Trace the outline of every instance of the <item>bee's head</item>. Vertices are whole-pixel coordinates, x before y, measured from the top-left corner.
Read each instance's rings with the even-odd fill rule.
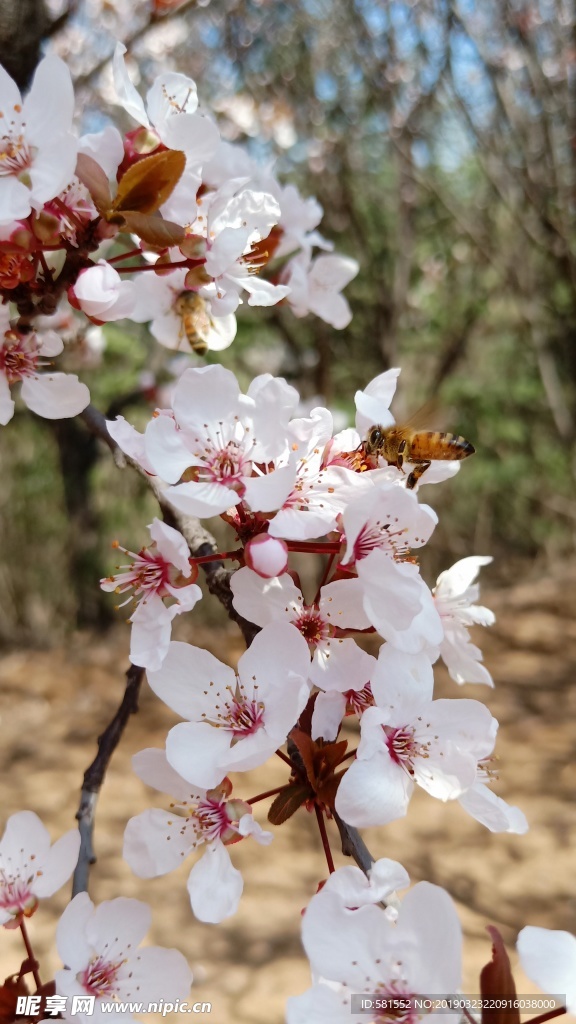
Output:
[[[369,429],[365,443],[366,450],[368,454],[374,454],[381,448],[384,442],[384,432],[382,426],[375,425]]]

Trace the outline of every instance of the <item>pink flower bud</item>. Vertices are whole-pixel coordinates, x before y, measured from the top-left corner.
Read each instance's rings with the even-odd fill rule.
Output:
[[[259,534],[248,542],[245,549],[245,561],[247,566],[252,569],[260,576],[264,578],[272,578],[280,575],[286,571],[288,562],[288,548],[285,541],[266,534]]]

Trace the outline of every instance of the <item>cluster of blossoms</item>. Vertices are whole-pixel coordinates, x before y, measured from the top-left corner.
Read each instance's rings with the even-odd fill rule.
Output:
[[[417,998],[431,993],[460,993],[462,986],[462,931],[453,903],[444,889],[426,882],[417,883],[400,901],[397,891],[410,884],[405,870],[397,863],[383,858],[372,865],[367,877],[356,867],[341,868],[332,874],[307,907],[303,921],[302,935],[315,983],[306,993],[288,1000],[286,1024],[362,1024],[399,1019],[413,1024],[427,1014],[418,1008]],[[519,933],[517,947],[520,964],[526,975],[545,991],[565,994],[569,1014],[576,1010],[576,938],[569,933],[528,926]],[[502,970],[503,989],[482,988],[483,996],[515,996],[513,977]],[[434,1019],[449,1024],[455,1012],[434,1011]],[[506,954],[498,966],[509,966]]]
[[[101,1004],[129,1000],[145,1003],[187,998],[193,975],[179,950],[139,946],[151,926],[150,908],[142,901],[118,897],[95,908],[87,893],[81,891],[68,905],[58,923],[55,944],[65,967],[55,973],[53,1007],[68,1020],[83,1024],[107,1019]],[[51,846],[49,833],[35,813],[23,810],[9,818],[0,846],[0,924],[11,929],[23,926],[24,919],[31,917],[37,908],[39,899],[51,896],[68,881],[77,863],[80,845],[80,834],[76,829],[67,833]],[[70,1012],[73,997],[94,997],[93,1010]],[[125,1010],[118,1015],[128,1024],[134,1020]],[[7,990],[5,999],[12,994]]]
[[[124,853],[136,872],[146,877],[166,872],[201,842],[212,852],[193,868],[188,885],[195,914],[210,921],[235,911],[242,886],[223,846],[250,833],[261,842],[269,838],[254,825],[249,806],[227,801],[230,774],[258,767],[285,744],[288,758],[307,744],[308,757],[327,755],[332,768],[321,780],[301,777],[295,758],[285,794],[300,785],[300,803],[315,804],[354,826],[383,825],[405,815],[415,784],[442,801],[455,800],[490,830],[523,833],[528,828],[523,812],[506,804],[490,787],[495,777],[491,764],[498,724],[483,703],[467,698],[434,699],[433,664],[441,657],[454,681],[493,684],[467,627],[493,622],[493,613],[478,604],[477,573],[490,558],[469,556],[441,574],[432,591],[423,578],[414,552],[429,540],[437,520],[432,508],[419,500],[418,487],[454,474],[455,462],[434,462],[416,489],[407,489],[407,471],[367,456],[361,442],[370,423],[388,423],[399,370],[385,371],[356,396],[357,427],[334,434],[331,412],[321,406],[299,417],[297,392],[283,380],[266,374],[256,378],[243,395],[234,374],[219,366],[186,369],[175,386],[170,408],[158,409],[142,434],[121,417],[108,423],[109,432],[125,453],[151,477],[177,515],[204,517],[220,515],[234,532],[236,546],[225,554],[241,563],[230,579],[234,611],[260,630],[234,670],[206,651],[170,638],[172,618],[196,602],[201,588],[189,581],[198,564],[178,531],[156,520],[150,528],[154,542],[101,586],[133,597],[131,659],[146,668],[151,689],[184,720],[169,731],[164,751],[143,751],[135,766],[144,781],[170,794],[180,816],[153,810],[129,822]],[[297,574],[289,569],[290,551],[324,554],[325,572],[316,594],[303,595]],[[356,718],[361,736],[352,762],[340,730]],[[382,638],[377,657],[359,645],[352,632]]]
[[[0,424],[8,423],[15,410],[10,388],[22,382],[21,399],[37,414],[51,418],[74,417],[89,404],[89,391],[74,375],[46,370],[64,346],[51,328],[71,313],[68,303],[96,325],[124,318],[150,325],[151,334],[168,349],[199,354],[228,347],[236,335],[236,309],[245,300],[252,306],[288,305],[299,318],[311,312],[340,329],[350,322],[350,309],[340,290],[358,273],[355,260],[324,251],[333,247],[317,230],[323,211],[314,198],[303,199],[293,185],[281,186],[269,168],[263,168],[240,148],[222,140],[214,120],[199,112],[195,81],[175,72],[156,78],[144,102],[131,82],[124,61],[125,48],[118,43],[113,62],[117,101],[138,126],[123,135],[111,124],[99,133],[78,137],[73,130],[74,96],[70,73],[59,57],[46,57],[39,66],[25,100],[6,71],[0,67],[0,107],[3,131],[0,147],[0,294],[4,303],[0,333]],[[85,329],[78,320],[77,333]]]
[[[302,936],[315,981],[307,993],[288,999],[286,1024],[362,1024],[368,1018],[360,1000],[388,1000],[391,1007],[375,1020],[402,1019],[416,1022],[420,1017],[415,998],[432,992],[457,993],[462,985],[462,932],[453,903],[443,888],[421,881],[400,898],[411,882],[404,868],[390,859],[375,861],[366,875],[355,866],[336,870],[310,902],[304,914]],[[139,900],[119,897],[96,906],[83,891],[66,908],[56,928],[56,945],[64,967],[56,972],[52,996],[44,994],[48,1023],[57,1011],[63,1019],[84,1023],[104,1021],[115,1003],[125,1024],[133,1024],[134,1019],[122,1004],[173,1004],[186,999],[192,982],[192,974],[180,951],[140,945],[152,922],[149,908]],[[67,833],[51,846],[48,832],[35,813],[24,811],[10,817],[0,844],[0,922],[6,928],[16,928],[37,909],[39,899],[52,895],[68,880],[76,864],[80,841],[76,829]],[[518,935],[517,950],[524,973],[546,992],[565,993],[567,1012],[576,1013],[576,938],[569,933],[528,926]],[[175,783],[157,751],[144,751],[138,762],[143,779],[151,772],[174,788]],[[184,843],[185,828],[170,831],[179,852],[192,842],[193,828]],[[204,807],[207,796],[216,808],[218,797],[195,794],[194,799]],[[129,828],[125,839],[128,847],[137,830]],[[82,1009],[81,998],[90,997],[95,1001]],[[15,994],[6,988],[4,998],[16,1000]]]

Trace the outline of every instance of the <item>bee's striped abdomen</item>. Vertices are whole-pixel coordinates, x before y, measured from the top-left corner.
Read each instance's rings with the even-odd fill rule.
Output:
[[[473,445],[461,436],[444,432],[418,431],[412,437],[409,448],[409,452],[406,457],[406,461],[429,460],[462,460],[475,452]]]

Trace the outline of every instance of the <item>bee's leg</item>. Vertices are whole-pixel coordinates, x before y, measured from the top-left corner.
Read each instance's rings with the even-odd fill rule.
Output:
[[[407,489],[413,489],[426,470],[430,467],[431,461],[424,461],[417,463],[411,473],[409,474],[406,485]]]
[[[406,440],[402,440],[398,446],[396,462],[395,464],[398,469],[402,470],[404,459],[404,454],[407,444]]]

